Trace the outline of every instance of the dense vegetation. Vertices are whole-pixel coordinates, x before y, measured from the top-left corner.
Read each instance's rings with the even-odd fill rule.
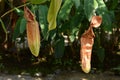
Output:
[[[61,69],[75,69],[80,70],[80,38],[84,31],[88,29],[92,15],[98,15],[102,17],[102,25],[98,28],[94,29],[95,35],[95,39],[92,54],[92,68],[99,71],[100,70],[105,71],[103,70],[112,69],[119,71],[120,69],[119,70],[120,61],[119,63],[120,57],[120,25],[119,20],[120,22],[120,14],[119,16],[120,10],[120,1],[118,0],[62,0],[61,5],[57,5],[61,3],[59,2],[53,3],[51,2],[55,0],[1,0],[0,5],[0,23],[1,21],[0,30],[0,61],[1,61],[0,65],[1,71],[6,69],[11,70],[11,68],[18,69],[24,69],[24,68],[31,72],[39,71],[47,72],[49,71],[48,66],[53,70],[60,68]],[[41,35],[40,41],[41,45],[40,46],[40,51],[37,57],[31,54],[31,53],[27,45],[26,38],[26,28],[27,20],[25,19],[24,12],[24,6],[27,6],[31,11],[34,15],[36,21],[38,22],[40,30],[40,37]],[[53,13],[55,14],[50,14],[49,9],[51,8],[52,12],[58,10],[58,12]],[[52,27],[48,24],[52,22],[53,21],[52,25],[54,25]],[[53,6],[49,4],[57,4]],[[48,18],[52,16],[52,19]],[[58,6],[57,10],[56,7],[56,6]],[[9,68],[7,67],[10,66]],[[47,69],[42,69],[45,68]]]

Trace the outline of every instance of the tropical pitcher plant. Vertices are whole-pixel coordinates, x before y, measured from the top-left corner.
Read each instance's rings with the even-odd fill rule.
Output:
[[[37,57],[39,55],[40,47],[40,36],[39,25],[36,19],[35,20],[35,16],[30,10],[27,6],[24,6],[24,16],[27,21],[26,27],[28,28],[26,28],[27,34],[28,45],[32,54]],[[50,5],[48,12],[47,18],[49,25],[48,27],[49,31],[55,29],[56,27],[56,21],[57,15],[61,5],[62,1],[63,0],[51,0]],[[23,3],[27,2],[25,1],[27,0],[22,0]],[[43,1],[39,2],[42,3],[42,2]]]
[[[93,27],[96,28],[100,26],[102,21],[102,18],[99,16],[93,16],[91,20],[90,26],[87,31],[85,31],[82,35],[80,40],[81,46],[80,52],[81,58],[81,65],[82,69],[85,73],[89,73],[91,68],[91,60],[92,48],[94,43],[94,39],[95,35],[93,31]]]
[[[33,55],[37,57],[39,55],[40,45],[40,34],[38,22],[36,21],[35,16],[29,9],[29,8],[25,6],[24,9],[24,17],[26,18],[27,22],[26,27],[27,27],[26,31],[27,29],[27,35],[28,45],[30,49],[30,51],[31,51]]]

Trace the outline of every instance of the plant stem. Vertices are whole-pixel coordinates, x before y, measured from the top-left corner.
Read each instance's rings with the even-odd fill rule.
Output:
[[[30,3],[28,3],[15,7],[12,9],[4,13],[0,18],[2,18],[8,14],[14,11],[15,10],[17,9],[15,8],[20,8],[25,6],[29,4]]]
[[[1,18],[0,17],[0,21],[3,29],[6,35],[4,43],[5,42],[7,41],[7,31],[3,22]]]

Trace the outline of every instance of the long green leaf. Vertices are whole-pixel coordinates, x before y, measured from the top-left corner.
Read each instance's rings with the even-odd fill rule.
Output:
[[[13,39],[14,42],[18,36],[19,38],[20,34],[20,25],[22,17],[20,17],[17,21],[16,25],[15,26],[12,39]]]
[[[40,4],[45,2],[49,0],[27,0],[31,2],[29,3],[36,4]]]
[[[38,9],[39,21],[39,23],[41,28],[42,34],[45,40],[46,39],[47,39],[48,34],[47,36],[48,28],[47,19],[48,7],[45,5],[40,5]]]
[[[48,12],[47,18],[49,25],[48,29],[51,30],[55,29],[56,27],[56,21],[57,15],[61,5],[62,1],[63,0],[51,0],[50,6]]]

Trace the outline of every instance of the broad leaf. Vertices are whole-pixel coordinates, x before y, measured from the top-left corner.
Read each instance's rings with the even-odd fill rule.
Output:
[[[65,1],[60,10],[59,17],[60,19],[64,20],[68,19],[69,15],[70,12],[73,5],[73,1],[71,0],[65,0]]]
[[[103,29],[106,31],[111,31],[112,29],[112,20],[114,20],[113,17],[114,17],[114,13],[110,11],[109,12],[103,0],[97,0],[99,8],[98,6],[98,9],[96,11],[98,14],[102,16],[103,22],[102,21],[103,25]]]
[[[84,6],[85,14],[88,20],[90,21],[95,12],[98,7],[98,4],[96,0],[84,0]]]
[[[99,7],[102,11],[103,10],[107,11],[108,10],[103,0],[96,0],[98,4],[98,9]]]
[[[77,31],[79,31],[81,23],[85,16],[83,13],[83,9],[80,7],[82,7],[81,5],[77,11],[76,11],[74,16],[71,17],[69,21],[64,23],[60,28],[59,26],[59,31],[62,32],[64,32],[66,34],[72,34],[73,35],[77,33]]]
[[[47,18],[49,25],[48,29],[51,30],[55,29],[57,25],[56,26],[56,21],[57,15],[61,5],[62,1],[63,0],[51,0],[50,6],[48,12]]]

